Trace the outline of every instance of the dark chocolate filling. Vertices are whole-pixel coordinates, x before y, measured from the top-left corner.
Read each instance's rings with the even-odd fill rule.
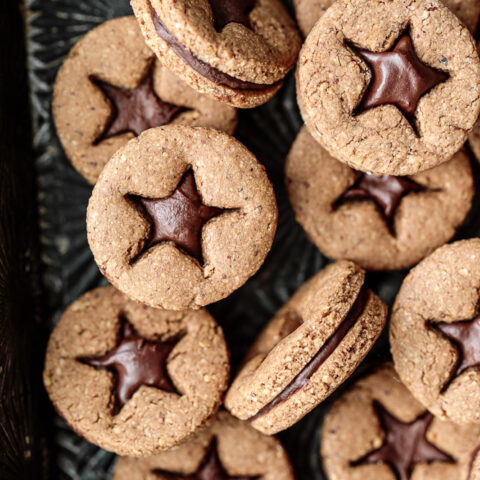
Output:
[[[202,244],[201,239],[203,226],[211,219],[224,213],[226,209],[205,205],[197,189],[193,172],[189,169],[183,176],[175,191],[169,197],[154,199],[137,196],[127,197],[142,210],[145,216],[150,222],[152,227],[150,237],[146,243],[145,247],[133,261],[135,261],[152,247],[160,243],[169,241],[174,243],[177,247],[196,259],[203,266]]]
[[[417,418],[412,422],[406,423],[399,420],[388,412],[380,403],[374,402],[374,409],[385,434],[385,438],[381,447],[368,453],[360,459],[351,463],[352,467],[369,464],[386,463],[392,468],[398,480],[409,480],[416,465],[420,463],[444,462],[449,463],[455,462],[452,458],[429,441],[426,436],[427,432],[433,419],[432,415],[427,412]]]
[[[119,336],[116,346],[105,355],[93,357],[79,357],[78,361],[98,369],[108,369],[114,374],[115,378],[113,393],[115,397],[114,413],[117,413],[128,401],[142,385],[151,386],[167,392],[179,393],[170,378],[167,369],[167,358],[180,339],[180,337],[165,342],[146,339],[137,333],[135,329],[126,318],[122,316]]]
[[[388,175],[376,176],[366,173],[360,173],[355,183],[346,190],[333,204],[333,209],[336,210],[342,205],[348,202],[355,201],[372,200],[375,204],[382,215],[392,235],[394,235],[394,216],[399,205],[403,198],[411,193],[417,193],[426,191],[427,189],[408,177],[392,176]]]
[[[477,315],[474,319],[470,320],[453,322],[440,322],[431,324],[432,328],[440,332],[454,344],[457,350],[458,354],[457,360],[455,368],[450,377],[445,383],[442,388],[442,393],[449,387],[452,381],[468,369],[473,367],[478,368],[480,365],[480,315]]]
[[[188,474],[181,474],[159,469],[152,470],[153,474],[167,480],[258,480],[261,476],[248,476],[244,475],[238,476],[233,476],[229,475],[223,466],[218,455],[216,439],[213,439],[207,452],[196,473]]]
[[[372,79],[360,103],[353,114],[356,115],[375,107],[388,104],[394,105],[400,110],[411,125],[414,131],[418,135],[414,118],[418,103],[421,97],[438,85],[448,80],[449,76],[447,72],[437,70],[425,64],[418,58],[411,40],[409,31],[407,29],[397,40],[393,49],[385,52],[374,52],[353,48],[357,55],[363,59],[372,72]]]
[[[369,294],[365,291],[361,291],[358,296],[347,315],[334,333],[329,338],[315,355],[292,381],[288,384],[286,388],[270,402],[260,409],[260,411],[248,420],[253,421],[268,413],[279,404],[287,400],[294,394],[306,386],[312,376],[339,345],[356,322],[364,310],[367,300]]]
[[[244,81],[231,76],[221,71],[209,64],[201,60],[192,52],[179,42],[175,36],[169,32],[164,24],[149,1],[149,7],[155,29],[157,33],[172,49],[176,54],[198,73],[208,79],[217,84],[236,90],[263,90],[278,85],[279,82],[272,84],[260,84]]]

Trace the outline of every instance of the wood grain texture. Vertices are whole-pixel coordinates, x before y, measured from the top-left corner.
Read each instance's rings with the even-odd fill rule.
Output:
[[[46,478],[47,467],[46,456],[47,436],[43,433],[46,417],[41,410],[46,405],[41,384],[41,366],[45,340],[40,324],[36,300],[40,299],[36,254],[37,230],[36,225],[34,169],[31,147],[31,135],[21,5],[17,0],[5,0],[0,3],[0,127],[0,476],[1,480],[40,479]]]

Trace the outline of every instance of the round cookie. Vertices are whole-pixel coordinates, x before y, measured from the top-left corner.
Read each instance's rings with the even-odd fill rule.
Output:
[[[118,459],[112,480],[170,480],[191,479],[274,480],[294,480],[294,474],[287,455],[278,440],[273,437],[264,436],[244,422],[239,421],[224,411],[220,411],[213,422],[189,441],[174,449],[151,457],[140,459],[124,457]]]
[[[170,123],[210,127],[233,133],[237,122],[237,113],[235,109],[197,93],[166,69],[145,44],[135,17],[131,16],[111,20],[93,29],[73,47],[59,72],[55,83],[52,108],[59,138],[74,167],[91,183],[95,183],[104,166],[115,151],[144,130]]]
[[[334,2],[336,0],[294,0],[294,5],[298,24],[302,33],[307,36],[317,21]],[[478,23],[480,12],[480,2],[477,0],[443,0],[444,4],[465,24],[472,34],[475,30]]]
[[[325,399],[352,374],[371,348],[384,327],[388,308],[373,292],[364,288],[364,271],[352,262],[342,261],[328,266],[304,284],[276,314],[252,346],[243,367],[233,382],[225,398],[225,406],[233,414],[243,420],[249,420],[252,426],[266,434],[274,434],[293,425]]]
[[[255,107],[269,100],[280,87],[285,76],[295,63],[301,43],[295,24],[288,14],[280,0],[240,0],[236,1],[214,0],[132,0],[131,3],[147,43],[166,66],[197,91],[237,107],[244,108]]]
[[[133,299],[152,306],[177,310],[201,307],[226,297],[245,282],[262,264],[271,247],[277,224],[277,209],[273,189],[264,168],[242,144],[230,136],[214,130],[179,126],[168,126],[148,130],[115,153],[105,168],[96,185],[89,203],[87,217],[88,240],[99,269],[116,287]]]
[[[321,455],[327,479],[356,480],[391,480],[395,478],[402,480],[470,480],[474,478],[469,474],[473,460],[480,459],[477,449],[480,445],[480,426],[461,426],[448,422],[443,422],[429,414],[411,395],[398,378],[392,366],[388,363],[358,381],[336,401],[325,419],[321,434]]]
[[[473,127],[480,111],[480,61],[473,39],[468,31],[450,11],[438,0],[401,0],[393,3],[380,0],[338,0],[317,23],[308,37],[301,51],[297,73],[297,93],[302,115],[310,132],[332,156],[358,170],[379,175],[410,175],[436,166],[448,160],[460,149]]]
[[[358,172],[331,157],[303,127],[294,143],[287,159],[286,168],[287,185],[290,198],[297,219],[306,231],[309,237],[326,256],[337,259],[350,259],[368,270],[389,270],[407,268],[417,263],[434,249],[450,240],[469,212],[474,194],[474,182],[469,158],[462,149],[449,161],[435,168],[411,177],[373,176]]]
[[[306,38],[315,24],[323,15],[326,11],[336,0],[294,0],[294,5],[297,22],[301,31]]]
[[[121,455],[146,456],[177,445],[206,423],[217,411],[228,383],[229,371],[229,357],[222,331],[206,310],[176,312],[153,309],[129,300],[112,287],[101,287],[85,294],[67,309],[51,335],[48,345],[43,378],[50,399],[58,412],[76,432],[90,442]]]
[[[480,296],[480,239],[472,239],[454,243],[440,248],[415,267],[405,279],[394,305],[390,327],[391,350],[399,376],[417,399],[436,416],[459,424],[480,423],[480,413],[478,406],[480,399],[480,318],[478,309]]]

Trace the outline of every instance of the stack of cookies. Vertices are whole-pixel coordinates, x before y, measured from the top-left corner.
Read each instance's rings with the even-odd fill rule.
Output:
[[[69,426],[88,441],[119,455],[114,480],[294,480],[294,472],[276,434],[294,425],[352,377],[383,331],[388,317],[388,306],[369,287],[368,272],[411,268],[392,308],[389,329],[392,360],[372,367],[335,401],[320,431],[324,475],[331,480],[370,479],[480,479],[480,238],[448,244],[467,217],[474,199],[474,176],[469,154],[480,154],[480,59],[472,35],[480,15],[479,0],[296,0],[295,7],[304,42],[281,0],[131,0],[134,16],[111,20],[91,31],[73,48],[57,76],[52,108],[58,135],[73,166],[94,186],[87,213],[87,238],[98,268],[111,284],[86,293],[66,310],[50,337],[43,379],[53,405]],[[262,164],[233,136],[237,122],[237,108],[255,108],[273,98],[296,61],[297,99],[305,123],[286,158],[286,184],[295,215],[311,240],[332,262],[301,286],[263,329],[232,378],[229,352],[222,329],[205,307],[229,296],[259,270],[273,245],[278,216],[275,192]]]

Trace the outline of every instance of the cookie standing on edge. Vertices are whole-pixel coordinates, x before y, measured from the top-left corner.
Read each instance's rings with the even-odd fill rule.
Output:
[[[123,458],[118,459],[112,480],[178,480],[186,478],[190,479],[261,480],[294,480],[294,474],[287,455],[278,440],[272,437],[264,436],[244,422],[237,420],[226,412],[220,411],[210,426],[182,445],[168,452],[163,452],[155,456],[143,459]]]
[[[435,168],[411,177],[373,176],[358,172],[331,157],[303,127],[293,145],[287,159],[286,170],[288,192],[297,219],[306,231],[309,237],[326,256],[337,259],[350,259],[368,270],[390,270],[411,267],[433,250],[452,238],[470,210],[474,194],[474,182],[469,158],[464,151],[458,152],[453,159]]]
[[[223,102],[242,108],[255,107],[268,101],[280,87],[285,76],[295,63],[301,43],[295,24],[279,0],[243,0],[234,2],[221,0],[198,0],[194,2],[187,0],[130,0],[147,43],[166,66],[196,90]]]
[[[474,41],[468,31],[439,0],[400,0],[393,2],[378,0],[339,0],[332,5],[310,33],[301,51],[297,73],[297,95],[303,118],[311,134],[332,156],[356,169],[379,175],[411,175],[436,166],[448,160],[460,149],[474,125],[480,110],[480,61]]]
[[[270,322],[256,341],[247,356],[246,362],[233,382],[225,398],[225,406],[233,414],[243,420],[249,420],[252,426],[266,434],[274,434],[293,425],[331,394],[336,388],[350,376],[364,358],[379,336],[385,324],[388,307],[372,292],[364,289],[364,271],[352,262],[342,261],[328,266],[302,286]]]
[[[48,346],[43,377],[50,399],[58,412],[74,430],[88,441],[119,454],[133,456],[146,456],[177,445],[199,428],[217,411],[228,383],[229,371],[229,357],[222,331],[206,310],[177,312],[154,309],[133,302],[111,287],[102,287],[85,294],[67,309],[51,335]]]
[[[114,285],[130,297],[152,306],[177,310],[201,307],[226,297],[250,278],[261,266],[272,245],[277,223],[277,208],[273,189],[264,168],[242,144],[226,134],[209,129],[173,126],[148,130],[118,151],[106,166],[94,189],[88,206],[87,219],[88,240],[99,269]]]
[[[73,47],[59,72],[55,83],[52,108],[58,134],[67,155],[76,169],[91,183],[95,183],[104,166],[115,151],[144,130],[170,123],[210,127],[233,133],[237,122],[237,113],[235,109],[197,93],[167,70],[146,45],[135,18],[131,16],[108,21],[92,30]]]
[[[418,403],[399,380],[391,364],[387,363],[357,382],[337,400],[325,418],[321,435],[321,455],[325,472],[328,479],[355,480],[390,480],[394,478],[401,480],[417,479],[440,480],[473,480],[473,462],[480,458],[478,451],[480,444],[480,426],[461,426],[435,418]]]
[[[294,0],[294,5],[298,24],[304,36],[308,35],[317,21],[321,18],[328,8],[333,4],[335,0]],[[480,16],[480,2],[477,0],[443,0],[444,4],[465,24],[472,34],[474,33]]]
[[[394,305],[390,327],[390,341],[395,367],[400,377],[415,397],[436,416],[459,424],[480,423],[480,322],[479,310],[480,298],[480,238],[456,242],[438,249],[413,269],[405,279]]]

